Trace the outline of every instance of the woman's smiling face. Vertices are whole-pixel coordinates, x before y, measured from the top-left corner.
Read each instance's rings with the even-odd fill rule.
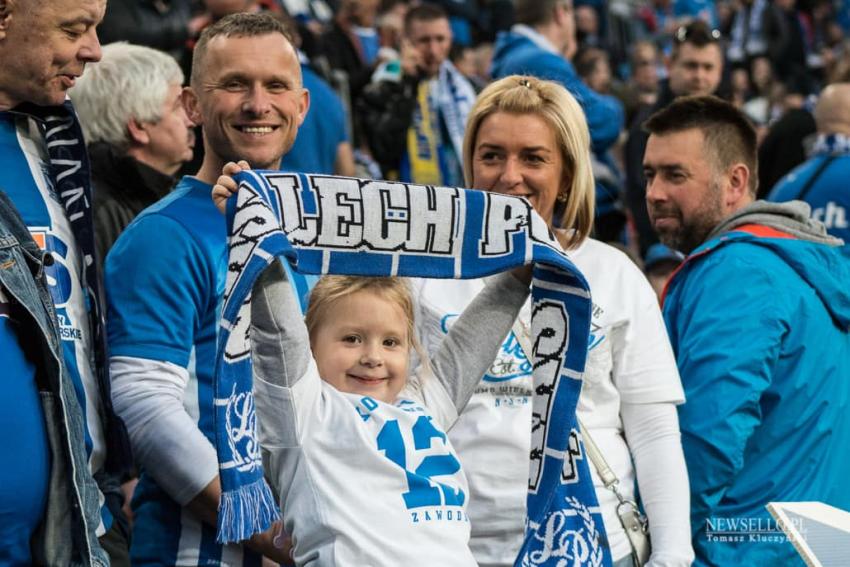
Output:
[[[483,120],[478,130],[473,151],[472,185],[476,188],[503,194],[526,197],[544,220],[551,224],[557,197],[566,185],[564,162],[553,130],[545,120],[536,114],[496,112]]]

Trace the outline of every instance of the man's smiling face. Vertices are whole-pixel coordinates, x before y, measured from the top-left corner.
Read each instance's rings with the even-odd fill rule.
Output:
[[[309,106],[309,94],[302,88],[300,65],[294,49],[279,32],[255,36],[216,36],[209,41],[198,84],[193,84],[189,103],[190,117],[197,123],[202,124],[208,151],[216,156],[221,165],[229,161],[246,160],[254,169],[273,169],[278,167],[281,156],[290,149]]]

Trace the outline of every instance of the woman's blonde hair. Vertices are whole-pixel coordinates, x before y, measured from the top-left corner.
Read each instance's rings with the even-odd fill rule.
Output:
[[[329,312],[338,301],[361,291],[368,291],[399,307],[407,319],[408,342],[423,362],[427,360],[415,333],[415,308],[410,288],[406,281],[397,277],[375,277],[332,275],[326,275],[319,280],[311,291],[308,309],[305,315],[305,321],[311,341],[324,318],[333,314]]]
[[[532,114],[540,117],[551,127],[562,155],[564,166],[564,178],[569,181],[563,196],[566,200],[560,224],[562,228],[573,229],[568,238],[567,248],[575,248],[590,234],[594,217],[595,189],[590,151],[590,137],[584,113],[575,98],[559,84],[529,76],[512,75],[491,83],[480,93],[468,117],[463,149],[464,178],[467,186],[474,187],[472,168],[477,135],[481,125],[486,118],[498,112],[517,114]],[[553,219],[543,219],[549,222]]]

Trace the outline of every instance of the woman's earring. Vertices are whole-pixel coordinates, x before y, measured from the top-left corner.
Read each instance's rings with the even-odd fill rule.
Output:
[[[560,192],[556,198],[556,201],[561,204],[565,204],[568,200],[568,196],[567,192]]]

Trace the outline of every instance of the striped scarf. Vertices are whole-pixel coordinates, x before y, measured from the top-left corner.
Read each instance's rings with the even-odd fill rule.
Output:
[[[466,120],[476,97],[474,90],[468,80],[448,60],[441,65],[437,78],[433,80],[422,80],[417,86],[416,103],[407,136],[407,153],[401,167],[401,179],[421,184],[439,185],[450,183],[463,183],[461,159]]]
[[[591,311],[589,285],[562,251],[545,223],[524,199],[479,191],[327,176],[253,171],[238,175],[239,193],[228,201],[229,258],[222,317],[220,322],[215,380],[216,438],[222,488],[218,532],[220,542],[241,541],[267,528],[278,515],[270,491],[263,478],[254,411],[249,331],[251,290],[257,278],[276,257],[283,256],[302,273],[443,278],[480,278],[526,264],[534,264],[532,288],[532,339],[534,362],[534,386],[526,536],[516,566],[611,565],[604,529],[575,416],[587,352]]]

